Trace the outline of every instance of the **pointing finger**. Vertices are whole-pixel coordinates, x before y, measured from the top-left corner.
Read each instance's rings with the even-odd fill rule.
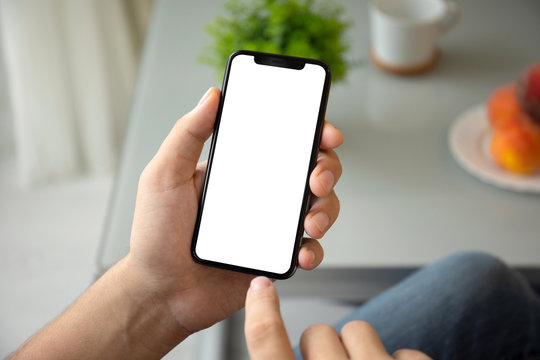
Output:
[[[264,277],[258,277],[252,280],[250,288],[247,294],[245,312],[246,310],[245,331],[246,340],[251,359],[259,360],[262,359],[294,359],[294,354],[280,313],[279,304],[279,300],[277,292],[270,280]]]

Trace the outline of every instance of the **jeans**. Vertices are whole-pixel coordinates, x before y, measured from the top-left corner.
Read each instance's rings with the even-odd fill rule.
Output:
[[[524,278],[496,258],[486,254],[473,252],[464,252],[447,257],[416,272],[398,284],[369,301],[340,322],[335,327],[338,332],[345,323],[354,320],[363,320],[372,324],[377,331],[389,354],[401,348],[417,349],[436,359],[536,359],[540,352],[540,299]]]

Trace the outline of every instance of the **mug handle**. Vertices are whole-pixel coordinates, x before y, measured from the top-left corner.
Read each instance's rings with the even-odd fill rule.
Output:
[[[441,35],[445,33],[452,28],[458,23],[461,16],[461,11],[459,6],[454,2],[446,1],[446,14],[444,19],[441,24]]]

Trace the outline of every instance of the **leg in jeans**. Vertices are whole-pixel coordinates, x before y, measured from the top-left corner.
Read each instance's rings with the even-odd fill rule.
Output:
[[[540,300],[525,280],[495,257],[481,253],[467,252],[452,255],[417,272],[395,286],[379,295],[360,307],[336,326],[338,332],[344,324],[353,320],[363,320],[372,324],[377,331],[383,343],[390,354],[401,348],[419,349],[435,359],[524,359],[540,353]]]
[[[358,309],[335,327],[339,330],[347,322],[355,319],[369,321],[378,332],[389,353],[401,348],[409,348],[421,350],[435,359],[517,359],[540,353],[540,300],[525,280],[495,257],[481,253],[468,252],[455,254],[419,271]]]

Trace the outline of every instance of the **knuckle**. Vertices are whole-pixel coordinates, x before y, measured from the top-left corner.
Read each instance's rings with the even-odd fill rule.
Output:
[[[340,162],[339,161],[339,157],[336,151],[332,149],[329,149],[327,152],[328,158],[329,156],[332,160]]]
[[[365,321],[359,320],[354,320],[344,325],[341,331],[341,336],[352,336],[350,335],[359,336],[363,334],[376,334],[376,332],[372,325]]]
[[[316,255],[316,260],[315,262],[317,265],[321,263],[324,257],[324,248],[321,246],[319,241],[315,240],[313,245],[312,248]]]
[[[334,193],[335,200],[335,204],[337,211],[338,215],[339,214],[341,206],[340,203],[340,201],[336,194]]]
[[[341,161],[337,156],[336,154],[336,158],[333,160],[335,164],[336,182],[341,176],[343,171],[343,167]]]
[[[332,334],[332,333],[336,333],[336,330],[329,325],[325,324],[317,323],[319,324],[314,324],[308,327],[302,334],[300,340],[300,344],[306,344],[313,339],[321,337],[326,337]]]
[[[319,239],[323,237],[324,235],[324,231],[321,229],[320,229],[318,225],[314,225],[316,226],[312,226],[312,228],[310,232],[310,235],[315,239]]]
[[[318,323],[319,324],[314,324],[310,326],[303,332],[302,336],[309,336],[307,337],[317,334],[322,334],[322,335],[330,333],[335,332],[335,331],[331,326],[326,324]]]
[[[340,202],[339,198],[334,190],[332,193],[332,198],[338,208],[340,207]]]
[[[341,175],[343,169],[342,166],[340,159],[337,153],[333,150],[329,150],[327,154],[327,155],[335,165],[336,169],[338,175]]]
[[[331,150],[327,153],[323,155],[325,156],[320,156],[318,160],[318,164],[322,164],[320,165],[328,168],[331,169],[334,174],[335,180],[337,182],[341,176],[343,171],[343,168],[340,160],[338,156],[334,151]]]
[[[246,325],[245,332],[246,340],[251,343],[257,343],[267,341],[268,338],[274,337],[278,335],[282,329],[283,325],[281,320],[276,318],[266,318]]]

